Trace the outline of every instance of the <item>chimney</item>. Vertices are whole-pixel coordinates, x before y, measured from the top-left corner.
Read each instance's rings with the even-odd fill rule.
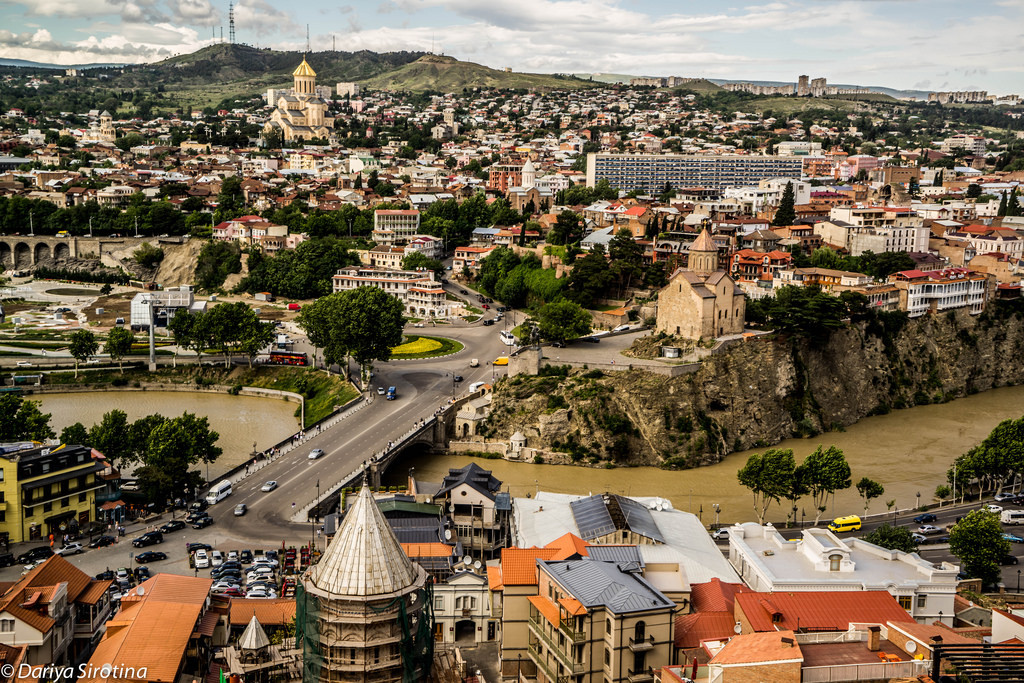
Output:
[[[781,643],[784,648],[789,648],[794,646],[794,639],[787,637],[781,637]]]
[[[873,625],[868,628],[868,650],[872,652],[878,652],[880,649],[880,626],[876,625]]]

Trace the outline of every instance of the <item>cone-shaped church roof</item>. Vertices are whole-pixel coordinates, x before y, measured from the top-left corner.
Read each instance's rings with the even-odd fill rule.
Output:
[[[713,252],[717,253],[717,248],[707,228],[704,228],[699,235],[691,245],[689,249],[689,253],[698,252]]]
[[[370,596],[397,592],[413,584],[417,578],[417,571],[401,547],[393,531],[374,500],[368,488],[364,486],[346,514],[338,531],[328,546],[322,558],[310,571],[309,579],[315,587],[330,594],[341,596]]]
[[[240,638],[238,642],[239,648],[245,650],[259,650],[269,646],[270,642],[265,632],[254,614]]]
[[[317,77],[315,72],[308,63],[304,57],[302,62],[296,69],[293,73],[293,76],[308,77]]]

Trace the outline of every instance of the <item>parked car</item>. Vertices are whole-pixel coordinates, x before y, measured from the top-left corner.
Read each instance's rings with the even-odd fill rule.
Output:
[[[64,556],[83,553],[85,549],[81,543],[76,542],[72,542],[57,550],[55,554]]]
[[[132,545],[135,547],[144,547],[164,542],[163,541],[163,534],[159,531],[152,531],[146,533],[132,541]]]
[[[105,547],[116,543],[116,539],[112,536],[106,535],[101,535],[88,544],[90,548],[96,548]]]
[[[715,530],[712,534],[712,538],[717,541],[727,541],[729,537],[729,533],[727,528],[720,528]]]
[[[224,557],[222,552],[218,550],[213,550],[211,553],[211,564],[213,567],[217,567],[223,564],[224,560]]]
[[[274,490],[278,487],[278,482],[275,480],[270,480],[265,483],[261,488],[261,492],[270,492]]]
[[[47,546],[37,546],[39,547],[32,548],[18,556],[17,561],[18,564],[27,564],[46,559],[54,554],[51,548]]]
[[[239,587],[235,587],[215,589],[211,587],[211,593],[217,595],[226,597],[241,598],[246,597],[246,595]]]
[[[11,553],[0,553],[0,567],[8,567],[13,566],[16,562],[15,556]]]
[[[159,551],[146,551],[141,553],[140,553],[135,557],[135,561],[140,564],[147,564],[156,561],[166,560],[168,556],[164,553]]]
[[[103,581],[114,580],[114,571],[108,568],[104,571],[97,574],[95,577],[98,580]]]
[[[232,581],[218,581],[212,585],[210,591],[215,592],[221,590],[239,590],[241,587],[240,583]]]
[[[914,543],[919,544],[924,544],[928,542],[928,537],[920,533],[913,532],[915,533],[911,533],[911,537]]]
[[[159,527],[160,532],[165,533],[171,533],[178,530],[184,529],[186,526],[185,522],[181,520],[172,520]]]
[[[377,389],[377,394],[380,395],[384,395],[385,393],[385,388],[382,386],[378,386]]]
[[[1013,555],[1004,555],[1000,560],[1000,565],[1016,565],[1019,563],[1019,559]]]
[[[197,529],[201,529],[209,526],[213,524],[214,522],[213,518],[209,516],[205,516],[197,519],[192,525],[192,528]]]
[[[253,563],[252,563],[254,567],[265,565],[275,569],[279,566],[278,562],[275,558],[268,555],[254,559]]]
[[[133,572],[136,582],[139,583],[151,577],[150,570],[145,566],[137,566]]]
[[[939,527],[933,525],[925,524],[918,528],[917,533],[924,535],[932,535],[941,533],[943,529]]]
[[[1024,539],[1020,536],[1008,533],[1003,533],[1002,536],[1003,539],[1012,543],[1024,543]]]
[[[323,455],[324,455],[324,450],[317,448],[310,451],[308,455],[308,459],[313,460],[317,459]]]
[[[242,564],[251,564],[253,560],[253,554],[251,550],[244,549],[240,551],[239,559]]]
[[[196,568],[201,569],[210,567],[210,558],[209,551],[201,548],[195,551],[194,556],[194,563]]]
[[[1001,502],[1014,501],[1018,496],[1016,494],[1009,492],[1002,492],[994,495],[994,502]]]
[[[930,513],[924,513],[914,518],[913,522],[920,524],[926,524],[931,523],[937,521],[937,515]]]
[[[194,552],[201,549],[209,551],[212,550],[212,546],[210,544],[201,542],[192,542],[190,543],[186,543],[186,548],[187,552]]]
[[[244,516],[247,511],[247,507],[245,503],[240,503],[235,506],[233,512],[234,516]]]

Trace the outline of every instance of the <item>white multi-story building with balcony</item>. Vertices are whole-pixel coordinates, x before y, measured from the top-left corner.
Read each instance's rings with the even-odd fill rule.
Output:
[[[333,278],[333,292],[341,292],[363,286],[376,287],[397,298],[402,302],[407,314],[411,316],[434,318],[447,318],[450,311],[442,285],[436,280],[433,271],[385,270],[352,266],[339,270]]]
[[[950,268],[942,270],[932,271],[909,270],[896,273],[890,276],[889,280],[899,290],[900,306],[911,317],[965,308],[973,315],[981,313],[991,296],[991,289],[988,275],[963,268]]]

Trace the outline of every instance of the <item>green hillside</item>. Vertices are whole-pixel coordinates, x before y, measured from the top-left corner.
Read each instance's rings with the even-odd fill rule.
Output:
[[[701,80],[683,84],[673,89],[677,90],[686,91],[704,94],[711,94],[723,91],[723,88],[705,79],[699,79]]]
[[[451,57],[436,55],[424,55],[415,61],[400,66],[389,72],[367,78],[362,81],[366,88],[400,91],[414,91],[435,90],[443,92],[455,92],[467,88],[514,88],[557,89],[595,87],[595,83],[567,76],[499,71],[476,63],[460,61]]]

